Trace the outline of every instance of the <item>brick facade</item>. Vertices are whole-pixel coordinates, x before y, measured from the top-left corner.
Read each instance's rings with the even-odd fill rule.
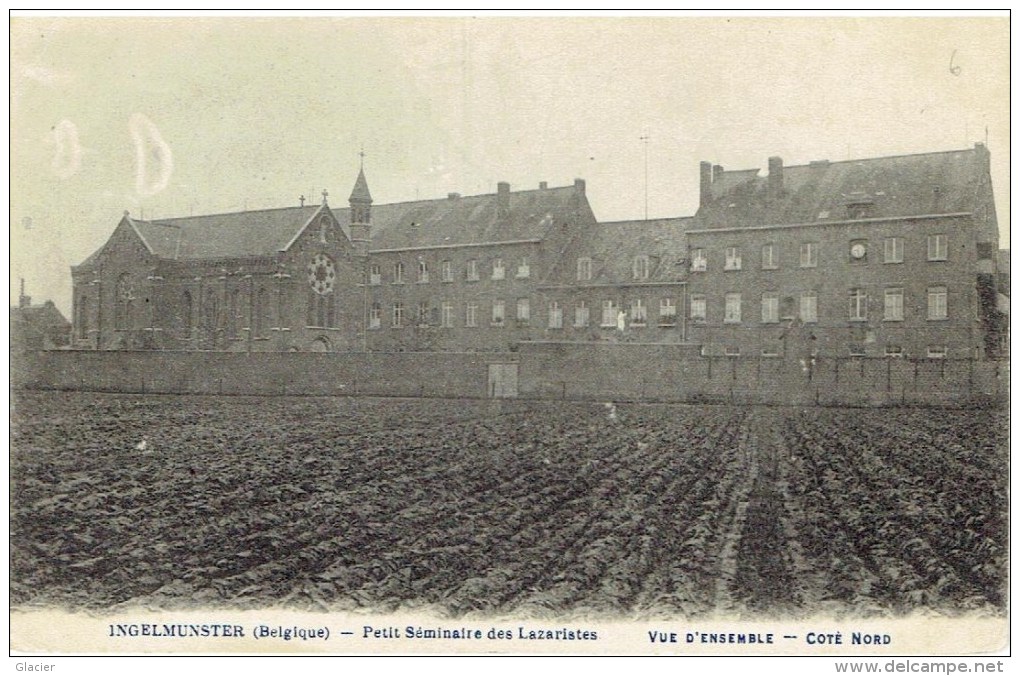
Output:
[[[767,176],[757,170],[733,171],[701,163],[701,204],[693,217],[597,224],[581,179],[568,186],[514,191],[505,182],[486,195],[375,205],[361,170],[346,207],[314,206],[153,221],[124,217],[102,249],[74,269],[73,347],[81,349],[173,349],[248,352],[271,351],[512,351],[525,341],[675,344],[702,355],[802,359],[861,357],[982,358],[998,356],[1009,324],[999,299],[998,236],[986,150],[980,143],[972,150],[785,167],[779,158],[770,158]]]

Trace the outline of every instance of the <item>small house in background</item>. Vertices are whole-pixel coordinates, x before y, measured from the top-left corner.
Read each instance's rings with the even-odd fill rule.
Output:
[[[50,300],[38,305],[32,305],[30,296],[25,295],[24,278],[21,282],[18,306],[10,308],[10,350],[38,350],[66,348],[69,344],[71,335],[71,324]]]

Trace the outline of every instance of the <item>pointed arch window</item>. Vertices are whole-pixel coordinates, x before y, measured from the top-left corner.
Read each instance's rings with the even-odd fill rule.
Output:
[[[254,329],[254,336],[257,338],[263,338],[267,336],[267,332],[270,322],[269,316],[270,310],[269,295],[266,287],[260,287],[255,297],[253,317]]]
[[[336,328],[338,324],[338,296],[331,292],[323,295],[310,290],[309,294],[307,326],[317,328]],[[268,315],[263,321],[264,325],[268,325]]]
[[[288,330],[286,308],[287,310],[287,295],[283,287],[279,287],[276,292],[277,306],[277,310],[276,314],[277,320],[277,327],[282,330]]]
[[[77,309],[77,315],[76,322],[78,339],[86,339],[88,335],[88,300],[87,295],[83,294],[79,297]]]
[[[126,330],[130,328],[134,296],[133,286],[129,275],[126,273],[119,276],[116,286],[115,325],[115,330]]]
[[[191,293],[186,290],[182,296],[181,312],[182,320],[182,325],[185,331],[184,338],[187,339],[191,337],[193,325],[193,301]]]
[[[230,296],[230,301],[228,322],[229,338],[238,338],[241,321],[241,293],[240,289],[232,289]]]
[[[210,288],[206,291],[204,306],[204,322],[206,331],[211,333],[217,328],[218,312],[218,301],[216,293],[214,289]]]

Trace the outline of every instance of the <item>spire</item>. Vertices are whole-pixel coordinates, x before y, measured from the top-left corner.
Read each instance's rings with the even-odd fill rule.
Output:
[[[364,203],[371,204],[372,200],[364,173],[363,166],[360,170],[348,202],[355,203]]]
[[[349,199],[350,210],[351,239],[358,255],[367,256],[371,237],[371,209],[372,199],[364,173],[363,163],[364,151],[359,152],[362,163],[355,184]]]

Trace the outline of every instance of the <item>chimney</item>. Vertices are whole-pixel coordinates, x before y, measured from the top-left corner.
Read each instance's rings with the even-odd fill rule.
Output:
[[[699,206],[704,207],[712,200],[712,194],[711,185],[713,181],[713,168],[711,163],[703,160],[700,164],[700,195]]]
[[[724,170],[723,166],[719,165],[713,165],[712,170],[712,182],[714,183],[720,180],[722,174],[723,174]]]
[[[460,198],[462,194],[455,192],[449,192],[447,198],[448,196],[448,200],[456,200]]]
[[[510,184],[507,182],[499,182],[497,185],[497,215],[501,218],[506,218],[509,216],[510,208]]]
[[[579,178],[575,178],[574,183],[576,193],[580,196],[584,196],[586,189],[586,184],[584,180]]]
[[[25,308],[31,306],[31,298],[25,295],[25,287],[24,278],[20,278],[19,308]]]
[[[548,188],[548,183],[545,181],[541,181],[539,184],[539,188],[540,190],[544,190]]]
[[[976,142],[974,146],[977,155],[979,159],[980,165],[986,172],[990,170],[990,154],[984,142]]]
[[[783,190],[783,161],[781,157],[775,156],[769,158],[768,163],[769,169],[768,182],[769,188],[771,192],[778,193]]]

